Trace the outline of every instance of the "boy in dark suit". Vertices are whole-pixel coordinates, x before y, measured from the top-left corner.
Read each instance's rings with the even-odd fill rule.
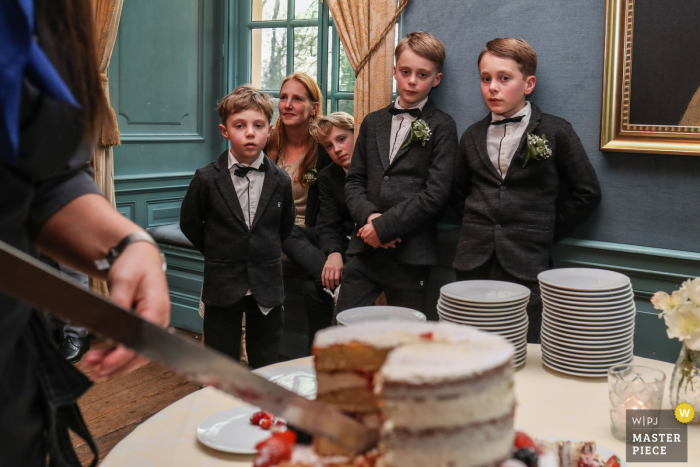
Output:
[[[205,257],[204,280],[201,300],[205,303],[204,334],[205,344],[239,360],[242,319],[246,315],[246,349],[251,367],[257,368],[277,362],[283,322],[282,305],[284,298],[281,258],[281,244],[289,235],[294,224],[295,211],[291,183],[288,175],[262,153],[270,132],[273,107],[271,98],[247,84],[235,89],[219,103],[218,110],[222,122],[219,126],[224,138],[230,141],[230,148],[209,165],[197,170],[182,204],[180,226],[183,233]]]
[[[440,83],[445,53],[443,43],[426,32],[415,32],[407,35],[396,47],[394,72],[399,98],[387,107],[367,115],[361,125],[345,186],[347,204],[357,227],[350,241],[336,313],[349,308],[371,305],[383,290],[389,304],[422,310],[430,268],[437,260],[437,219],[448,201],[457,141],[455,122],[451,117],[438,109],[428,96],[430,91]]]
[[[542,113],[538,107],[525,99],[535,89],[537,57],[535,52],[523,39],[492,39],[481,53],[478,60],[483,98],[491,113],[481,121],[470,126],[461,136],[453,181],[453,206],[463,217],[462,230],[454,263],[458,280],[491,279],[518,283],[530,288],[528,342],[539,342],[542,309],[537,275],[550,267],[552,246],[593,213],[601,198],[600,187],[594,170],[578,137],[570,124],[561,118]]]
[[[310,244],[306,251],[314,251],[313,257],[317,266],[314,271],[321,270],[317,274],[304,284],[304,297],[308,320],[309,348],[312,343],[316,332],[331,325],[335,303],[339,289],[350,236],[354,227],[354,222],[346,204],[345,189],[345,177],[352,159],[354,144],[354,118],[345,112],[336,112],[323,117],[310,128],[311,135],[326,151],[333,162],[318,173],[316,185],[318,189],[320,206],[316,231],[318,238],[318,248]]]

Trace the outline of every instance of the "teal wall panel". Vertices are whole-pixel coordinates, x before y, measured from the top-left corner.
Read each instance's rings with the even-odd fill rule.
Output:
[[[221,152],[223,139],[218,128],[217,102],[226,92],[222,48],[224,40],[224,3],[213,0],[151,0],[147,2],[125,2],[120,23],[120,27],[109,68],[110,96],[118,121],[122,145],[114,148],[115,177],[187,172],[191,173],[214,159]]]

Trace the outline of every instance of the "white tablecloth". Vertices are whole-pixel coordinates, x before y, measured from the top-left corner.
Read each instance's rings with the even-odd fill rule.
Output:
[[[537,437],[561,437],[592,440],[610,449],[623,459],[625,458],[625,443],[614,438],[610,431],[607,378],[590,379],[569,376],[549,370],[542,365],[540,346],[530,344],[528,348],[527,362],[515,374],[515,390],[518,403],[515,422],[517,428]],[[142,424],[115,447],[102,463],[101,467],[250,467],[253,456],[222,453],[209,448],[198,442],[195,435],[196,428],[203,419],[217,412],[244,404],[243,402],[213,388],[206,388],[189,395],[159,412]],[[690,425],[688,429],[689,441],[688,466],[700,467],[700,425]],[[661,369],[670,380],[673,364],[637,357],[634,363]],[[311,364],[311,357],[283,363],[277,366]],[[664,408],[670,408],[667,386],[664,401]],[[683,464],[669,463],[653,465],[675,467]]]

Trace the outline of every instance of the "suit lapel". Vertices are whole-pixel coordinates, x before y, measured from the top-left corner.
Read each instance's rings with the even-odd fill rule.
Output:
[[[251,225],[251,230],[254,228],[268,204],[279,182],[276,173],[277,170],[281,170],[276,167],[269,158],[265,157],[264,161],[269,167],[265,175],[262,189],[259,202],[256,211],[253,221]]]
[[[541,121],[541,112],[539,108],[532,103],[531,104],[531,117],[526,129],[522,136],[516,153],[510,163],[504,181],[511,177],[511,174],[523,168],[522,165],[525,160],[527,152],[527,146],[526,142],[528,133],[533,133],[539,125]]]
[[[429,98],[425,104],[421,112],[421,116],[416,120],[421,119],[427,122],[429,127],[431,123],[431,118],[433,115],[435,107],[433,101]],[[415,142],[405,148],[404,146],[411,136],[411,131],[409,131],[407,135],[402,142],[399,150],[394,158],[391,162],[391,165],[393,165],[410,150],[412,146],[418,144],[423,144],[419,142]]]
[[[215,183],[229,209],[233,214],[241,223],[243,227],[247,230],[245,219],[235,188],[232,181],[230,172],[228,169],[228,150],[226,150],[217,160],[215,165],[219,172],[216,176]]]
[[[390,144],[391,132],[392,116],[387,110],[394,105],[393,101],[389,106],[385,108],[380,117],[376,127],[377,148],[384,171],[388,169],[390,164],[389,160],[390,152]]]
[[[474,141],[478,154],[488,171],[500,181],[501,180],[501,176],[494,165],[489,156],[487,148],[487,137],[490,124],[492,117],[490,113],[480,122],[481,129],[475,132],[474,137]]]

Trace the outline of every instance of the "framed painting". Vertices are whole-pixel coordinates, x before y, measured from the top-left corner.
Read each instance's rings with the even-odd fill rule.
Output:
[[[605,35],[600,149],[604,151],[635,152],[666,154],[700,155],[700,28],[700,2],[675,0],[606,0]]]

